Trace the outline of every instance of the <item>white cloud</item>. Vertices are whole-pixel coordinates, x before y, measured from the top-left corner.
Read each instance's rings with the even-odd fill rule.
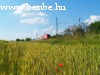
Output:
[[[36,30],[35,28],[32,33],[35,34],[38,32],[37,28]]]
[[[38,12],[37,15],[39,16],[43,16],[44,17],[49,16],[47,14],[42,12]]]
[[[16,38],[24,39],[28,37],[31,37],[31,34],[29,33],[17,33],[16,36]]]
[[[23,4],[19,6],[23,8],[22,10],[18,10],[17,8],[17,10],[13,12],[13,14],[18,15],[21,17],[20,23],[21,22],[22,23],[35,24],[48,24],[48,22],[49,22],[47,17],[48,17],[47,13],[46,13],[39,11],[28,10],[27,7],[27,6],[31,6],[27,3]],[[26,19],[23,19],[24,18]]]
[[[26,3],[19,6],[20,7],[23,9],[18,9],[12,13],[17,15],[28,12],[30,10],[27,10],[27,5],[30,6],[28,3]]]
[[[16,34],[16,38],[22,39],[29,38],[27,37],[34,39],[36,38],[36,35],[38,31],[37,29],[33,29],[33,31],[29,33],[27,32],[28,33],[21,32]],[[38,36],[37,35],[37,37],[38,37]]]
[[[49,27],[42,30],[43,33],[47,33],[53,35],[57,34],[56,33],[56,29],[52,26]],[[59,29],[58,32],[60,34],[62,34],[64,30],[63,29]]]
[[[22,12],[21,17],[27,17],[33,15],[30,13],[23,13]]]
[[[53,26],[49,26],[51,27],[41,30],[44,32],[51,32],[53,30]]]
[[[22,23],[35,24],[47,24],[48,23],[48,19],[47,18],[39,17],[35,17],[37,18],[32,18],[21,20],[19,21]]]
[[[45,17],[49,16],[45,13],[41,12],[26,12],[28,13],[23,13],[22,12],[21,17],[37,17],[37,16],[41,17]]]
[[[89,19],[85,20],[85,24],[86,23],[90,24],[95,22],[96,21],[100,21],[100,16],[95,15],[91,15]]]

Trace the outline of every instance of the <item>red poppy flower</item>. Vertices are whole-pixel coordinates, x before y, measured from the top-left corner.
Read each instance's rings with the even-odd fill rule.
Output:
[[[62,67],[63,65],[64,64],[60,63],[59,66]]]

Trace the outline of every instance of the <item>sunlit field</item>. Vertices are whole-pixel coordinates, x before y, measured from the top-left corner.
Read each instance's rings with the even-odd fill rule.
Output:
[[[65,40],[54,39],[51,39],[47,40],[38,41],[26,42],[11,42],[1,41],[0,44],[0,75],[100,75],[100,39],[85,39],[71,40],[63,39]]]

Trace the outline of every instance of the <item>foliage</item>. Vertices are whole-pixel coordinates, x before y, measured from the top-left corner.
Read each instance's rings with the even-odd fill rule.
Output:
[[[83,30],[81,27],[79,27],[75,30],[74,35],[84,36],[85,34],[84,28]]]
[[[64,35],[71,35],[71,31],[72,33],[71,29],[67,28],[64,30]]]
[[[26,38],[25,41],[31,41],[33,39],[29,38]]]
[[[22,40],[17,38],[16,41],[20,41]]]
[[[74,35],[83,36],[85,35],[85,30],[80,26],[79,26],[74,25],[70,27],[65,29],[64,32],[65,35],[73,35],[76,36]]]
[[[17,37],[16,41],[24,41],[24,39],[18,39]]]
[[[92,23],[90,25],[90,32],[94,32],[95,33],[100,34],[100,21]]]

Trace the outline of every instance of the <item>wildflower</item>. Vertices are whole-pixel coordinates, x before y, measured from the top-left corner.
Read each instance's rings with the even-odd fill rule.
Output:
[[[64,64],[60,63],[59,66],[62,67],[63,65]]]

